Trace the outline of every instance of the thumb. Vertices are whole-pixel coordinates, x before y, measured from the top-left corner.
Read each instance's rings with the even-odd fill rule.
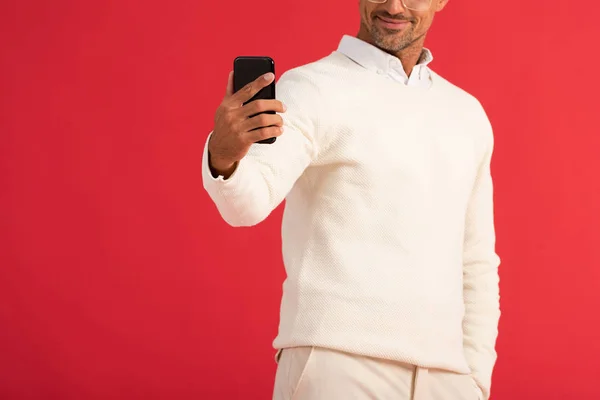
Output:
[[[230,71],[228,79],[227,87],[226,92],[226,97],[233,95],[233,71]]]

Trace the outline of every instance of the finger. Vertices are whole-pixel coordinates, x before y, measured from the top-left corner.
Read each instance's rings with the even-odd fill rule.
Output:
[[[242,115],[248,117],[261,113],[268,112],[275,112],[282,113],[286,111],[286,107],[281,101],[277,100],[255,100],[243,106],[243,110]]]
[[[250,118],[246,119],[243,123],[242,130],[246,132],[262,128],[273,126],[283,126],[283,120],[281,116],[277,114],[260,114]]]
[[[283,127],[277,126],[266,127],[249,132],[248,131],[245,135],[249,142],[249,143],[253,143],[275,137],[280,137],[283,133]]]
[[[233,71],[230,71],[228,78],[228,81],[226,91],[226,97],[229,97],[233,95]]]
[[[232,97],[236,103],[242,104],[245,103],[251,99],[262,89],[270,84],[274,81],[274,73],[268,73],[259,77],[255,80],[246,85],[235,93]]]

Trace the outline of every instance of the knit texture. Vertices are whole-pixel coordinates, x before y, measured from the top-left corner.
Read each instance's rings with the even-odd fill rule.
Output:
[[[203,165],[203,184],[225,221],[233,226],[250,226],[260,223],[285,199],[285,208],[282,225],[283,256],[287,277],[283,285],[279,331],[273,347],[318,346],[418,365],[472,374],[485,396],[489,398],[499,315],[498,266],[500,261],[495,251],[492,180],[489,168],[494,144],[491,125],[479,101],[433,72],[431,88],[409,87],[364,68],[337,51],[317,61],[285,72],[277,83],[278,98],[286,104],[284,133],[273,145],[255,144],[228,179],[211,176],[205,145]]]

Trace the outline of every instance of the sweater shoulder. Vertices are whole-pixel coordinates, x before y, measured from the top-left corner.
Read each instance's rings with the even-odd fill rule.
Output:
[[[334,52],[329,55],[315,61],[302,65],[294,67],[284,72],[280,77],[277,83],[277,97],[285,103],[299,105],[303,108],[307,117],[311,117],[324,114],[333,93],[337,93],[331,88],[339,84],[339,77],[344,74],[343,58],[338,53]]]
[[[460,101],[463,106],[473,107],[483,109],[483,107],[481,103],[477,97],[471,93],[451,82],[439,74],[434,71],[431,71],[434,77],[435,83],[438,89],[442,91],[445,94],[451,97],[456,101]]]
[[[487,113],[482,103],[476,96],[446,79],[432,70],[432,72],[437,92],[448,99],[445,99],[447,105],[454,108],[459,114],[464,115],[467,120],[471,120],[479,127],[481,131],[485,132],[489,135],[492,135],[492,127]]]
[[[291,68],[282,74],[280,81],[286,82],[288,80],[309,82],[321,84],[325,84],[333,79],[339,79],[341,73],[348,72],[348,68],[349,60],[341,54],[335,51],[328,55],[312,62]]]

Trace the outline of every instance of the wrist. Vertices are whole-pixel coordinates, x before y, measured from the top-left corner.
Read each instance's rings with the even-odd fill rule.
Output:
[[[215,177],[222,176],[226,179],[230,177],[235,170],[236,166],[237,166],[237,162],[233,162],[213,157],[211,155],[210,150],[208,153],[208,161],[210,170],[214,178]]]

